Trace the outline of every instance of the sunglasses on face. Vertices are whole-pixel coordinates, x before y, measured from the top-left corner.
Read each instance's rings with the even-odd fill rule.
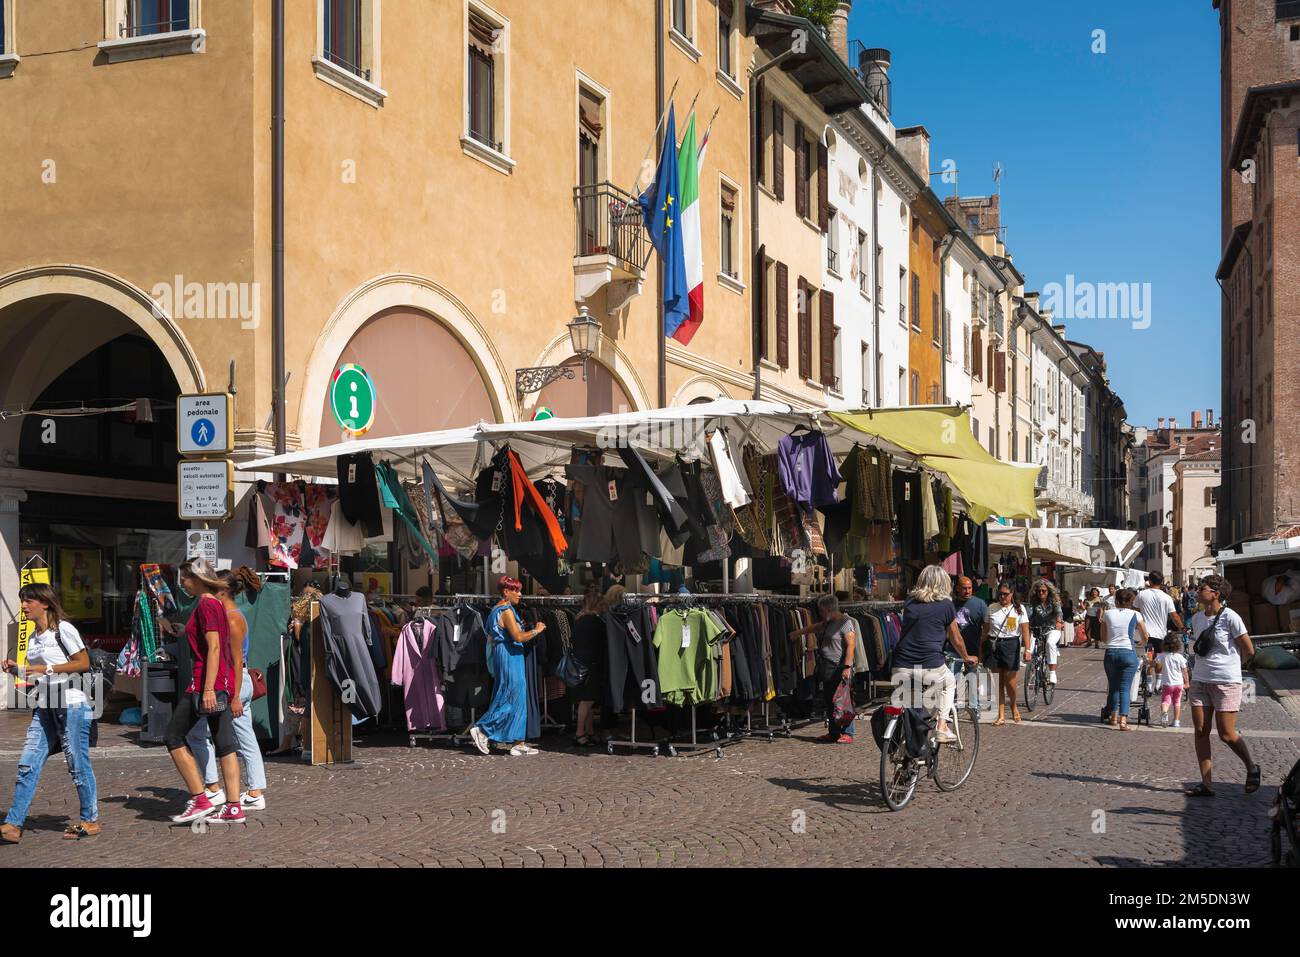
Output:
[[[1011,592],[999,592],[998,594],[999,598],[1011,598]]]

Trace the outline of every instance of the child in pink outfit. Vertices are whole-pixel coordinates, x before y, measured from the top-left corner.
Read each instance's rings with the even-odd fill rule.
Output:
[[[1158,655],[1153,668],[1161,677],[1162,726],[1168,726],[1169,711],[1172,704],[1174,714],[1173,728],[1180,728],[1181,705],[1186,683],[1187,660],[1181,649],[1181,642],[1176,636],[1167,636],[1163,642],[1162,653]]]

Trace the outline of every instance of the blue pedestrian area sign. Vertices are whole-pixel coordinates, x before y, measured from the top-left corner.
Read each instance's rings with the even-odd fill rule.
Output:
[[[228,454],[232,449],[233,442],[232,413],[232,398],[229,393],[219,393],[179,395],[177,402],[177,431],[178,451],[184,455],[200,456]]]

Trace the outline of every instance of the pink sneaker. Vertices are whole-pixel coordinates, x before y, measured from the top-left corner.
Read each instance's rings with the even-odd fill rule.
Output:
[[[853,737],[846,734],[842,734],[836,739],[836,743],[844,744],[853,742]]]
[[[208,823],[213,824],[245,824],[247,820],[242,808],[238,803],[226,803],[219,814],[208,819]]]
[[[171,817],[172,823],[184,824],[213,815],[218,810],[207,797],[205,792],[191,798],[187,803],[182,813]]]

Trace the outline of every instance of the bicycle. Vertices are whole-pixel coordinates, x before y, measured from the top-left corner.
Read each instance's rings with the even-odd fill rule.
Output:
[[[1028,665],[1024,683],[1024,702],[1027,710],[1032,712],[1040,692],[1046,705],[1050,705],[1055,688],[1050,679],[1050,670],[1047,659],[1047,644],[1046,633],[1034,636],[1034,648]]]
[[[964,784],[973,771],[979,748],[979,712],[968,698],[963,702],[962,697],[966,690],[964,682],[958,681],[951,706],[946,717],[947,725],[956,740],[943,742],[932,736],[929,742],[928,754],[923,758],[915,758],[908,752],[904,730],[903,707],[891,703],[882,707],[888,718],[881,745],[880,778],[882,795],[891,811],[900,811],[910,802],[922,772],[922,766],[941,791],[952,792]],[[981,665],[970,666],[963,663],[961,674],[976,673],[979,688],[986,687],[989,671]],[[950,656],[945,656],[947,667],[960,659]]]

